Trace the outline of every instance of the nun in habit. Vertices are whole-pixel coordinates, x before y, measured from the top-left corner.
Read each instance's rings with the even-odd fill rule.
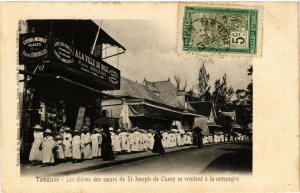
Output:
[[[159,131],[156,131],[156,132],[154,136],[154,142],[153,151],[152,149],[153,153],[158,153],[163,154],[165,152],[164,148],[162,144],[162,138],[163,138],[161,134],[160,135]]]
[[[114,160],[115,158],[112,148],[112,142],[111,135],[109,129],[107,125],[106,124],[103,128],[104,130],[102,136],[102,143],[101,148],[102,156],[103,160],[107,161]]]

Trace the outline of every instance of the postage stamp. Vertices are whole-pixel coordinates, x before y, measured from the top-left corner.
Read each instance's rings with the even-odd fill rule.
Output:
[[[223,7],[221,6],[215,7],[187,5],[183,7],[183,14],[181,18],[182,21],[178,31],[182,33],[181,38],[177,40],[182,42],[180,48],[182,52],[199,52],[233,54],[242,54],[255,55],[258,53],[259,29],[259,9],[243,7]]]

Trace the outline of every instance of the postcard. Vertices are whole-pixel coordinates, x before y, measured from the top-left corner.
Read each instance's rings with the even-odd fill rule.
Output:
[[[299,43],[298,2],[95,2],[1,2],[0,14],[1,62],[1,90],[2,184],[3,192],[40,192],[233,192],[299,191]]]

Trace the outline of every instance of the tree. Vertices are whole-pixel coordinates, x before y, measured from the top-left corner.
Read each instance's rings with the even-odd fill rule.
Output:
[[[234,93],[234,91],[232,87],[227,85],[227,77],[226,72],[222,78],[222,82],[219,78],[215,82],[215,86],[214,90],[212,94],[212,98],[215,104],[216,110],[219,111],[223,111],[227,110],[232,106],[231,101],[231,99]]]
[[[206,71],[204,63],[202,63],[202,67],[201,65],[199,72],[198,82],[196,86],[197,92],[197,97],[202,101],[207,101],[211,100],[210,88],[211,88],[208,84],[210,77],[210,76]]]
[[[237,117],[237,123],[241,125],[243,127],[248,127],[248,124],[253,122],[252,121],[253,101],[253,83],[252,78],[246,89],[240,89],[236,91],[236,100],[232,102],[234,103]],[[248,76],[251,76],[253,72],[253,69],[252,64],[247,71]]]

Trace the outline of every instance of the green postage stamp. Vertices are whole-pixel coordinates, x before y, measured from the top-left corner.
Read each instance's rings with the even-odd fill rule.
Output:
[[[255,55],[258,53],[259,17],[258,19],[259,9],[251,8],[248,9],[244,7],[239,8],[235,7],[217,7],[197,6],[187,5],[183,7],[183,11],[182,20],[182,38],[181,51],[186,52],[202,52],[232,54],[246,54]]]

